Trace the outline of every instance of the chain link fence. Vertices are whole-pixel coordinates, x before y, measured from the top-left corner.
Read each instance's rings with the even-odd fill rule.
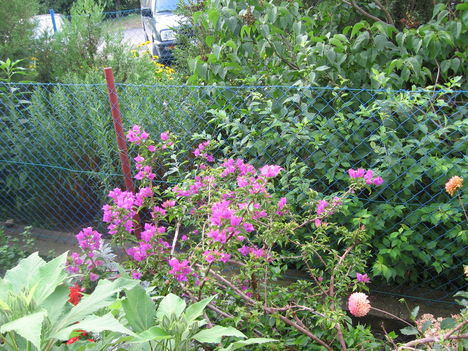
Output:
[[[370,261],[374,274],[393,286],[385,291],[408,296],[407,286],[420,287],[421,298],[434,299],[433,290],[426,291],[421,288],[437,289],[439,300],[467,286],[463,271],[468,241],[465,216],[459,203],[467,203],[465,193],[450,198],[443,186],[451,176],[458,175],[466,179],[467,91],[395,91],[277,86],[223,87],[116,85],[125,130],[138,123],[153,136],[168,130],[178,135],[184,148],[191,151],[203,139],[218,140],[217,158],[240,156],[255,165],[276,164],[288,169],[277,186],[299,211],[309,187],[325,195],[343,189],[347,181],[347,169],[360,167],[376,169],[385,180],[384,185],[373,191],[356,194],[349,211],[373,234],[373,256]],[[0,84],[0,221],[13,219],[18,223],[31,224],[47,229],[75,233],[83,226],[100,227],[101,210],[109,190],[123,185],[106,85],[26,84]],[[160,164],[159,175],[164,174],[164,166]]]

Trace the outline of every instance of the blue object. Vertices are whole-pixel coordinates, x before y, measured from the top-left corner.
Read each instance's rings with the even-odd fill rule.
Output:
[[[55,19],[55,14],[53,9],[51,9],[49,10],[52,22],[53,30],[55,34],[57,31],[57,27]]]

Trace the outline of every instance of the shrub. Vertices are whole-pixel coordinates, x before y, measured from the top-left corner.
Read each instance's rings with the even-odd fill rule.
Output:
[[[27,59],[32,57],[33,53],[32,49],[33,45],[33,33],[34,23],[30,21],[31,16],[35,15],[38,5],[37,0],[32,0],[27,2],[19,0],[12,0],[10,1],[2,1],[0,4],[0,60],[12,59],[10,60]]]

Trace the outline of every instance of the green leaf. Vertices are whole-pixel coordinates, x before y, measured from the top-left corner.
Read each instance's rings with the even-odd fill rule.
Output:
[[[455,328],[456,324],[457,325],[456,321],[452,318],[448,317],[450,318],[447,318],[443,319],[440,325],[441,329],[443,329],[443,330]]]
[[[247,345],[258,344],[260,344],[272,342],[276,342],[278,341],[274,339],[262,338],[250,338],[250,339],[238,341],[235,342],[230,344],[227,348],[223,348],[218,351],[234,351],[242,348]]]
[[[411,316],[411,320],[415,320],[419,312],[420,307],[418,306],[417,306],[411,311],[410,318]]]
[[[103,316],[98,316],[92,315],[84,319],[77,324],[71,325],[59,331],[51,336],[59,340],[68,340],[71,333],[75,330],[80,329],[84,330],[88,332],[93,332],[98,333],[104,331],[110,331],[136,336],[136,334],[122,325],[119,321],[114,318],[111,313],[109,313]]]
[[[146,330],[154,324],[155,310],[155,306],[152,300],[148,295],[143,287],[138,285],[126,292],[126,299],[122,301],[122,305],[125,312],[125,316],[133,330],[136,332],[141,332]]]
[[[197,319],[198,317],[202,315],[204,310],[209,303],[215,298],[215,296],[211,296],[189,306],[186,310],[184,314],[184,316],[187,322],[190,323]]]
[[[156,313],[156,318],[161,321],[164,316],[170,317],[173,313],[177,318],[183,313],[186,307],[186,304],[184,300],[176,295],[170,293],[161,300],[158,309]]]
[[[41,258],[39,256],[37,252],[35,252],[28,257],[19,261],[18,265],[5,273],[4,280],[11,282],[11,287],[13,291],[18,292],[24,288],[32,285],[31,282],[37,282],[37,275],[39,271],[39,268],[45,264],[45,261]]]
[[[45,299],[41,305],[47,312],[48,319],[53,326],[57,322],[64,312],[65,311],[65,307],[69,298],[69,289],[66,285],[61,285],[56,288],[56,290]]]
[[[409,327],[409,326],[399,330],[404,335],[416,335],[418,334],[418,330],[414,327]]]
[[[65,252],[65,253],[48,262],[39,268],[38,281],[37,279],[38,286],[34,293],[35,302],[39,305],[51,294],[56,290],[57,286],[61,284],[67,277],[65,270],[65,265],[68,253],[69,252]]]
[[[4,324],[0,327],[0,333],[5,333],[13,331],[15,332],[30,342],[40,351],[40,344],[42,324],[44,319],[46,315],[46,311],[40,311],[12,321],[8,323]]]
[[[61,326],[65,326],[76,322],[106,306],[110,305],[113,302],[115,294],[123,289],[132,289],[138,282],[132,279],[120,278],[114,281],[102,280],[101,279],[92,294],[83,297],[79,304],[73,307],[67,315],[63,319],[61,322]]]
[[[140,333],[134,338],[129,341],[129,343],[142,343],[150,341],[154,341],[168,339],[172,338],[172,335],[168,334],[165,330],[159,327],[155,326],[153,326],[153,327]]]
[[[213,326],[212,328],[203,330],[194,335],[193,338],[194,339],[201,343],[217,343],[221,342],[221,338],[225,336],[229,336],[243,338],[247,337],[243,333],[232,327]]]

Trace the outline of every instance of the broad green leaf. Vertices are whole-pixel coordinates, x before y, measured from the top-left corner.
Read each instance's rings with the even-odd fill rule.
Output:
[[[151,298],[147,294],[143,287],[138,285],[126,292],[126,299],[122,301],[122,305],[125,312],[125,316],[130,325],[135,332],[141,332],[146,330],[154,324],[155,310],[155,306]]]
[[[18,265],[6,272],[4,280],[11,282],[11,287],[13,291],[18,292],[22,289],[31,285],[31,282],[37,282],[37,275],[39,271],[39,268],[45,264],[45,261],[39,257],[37,251],[26,258],[19,261]]]
[[[92,315],[84,319],[77,324],[74,324],[60,330],[51,337],[61,340],[68,340],[71,333],[75,330],[79,329],[84,330],[87,332],[93,332],[98,333],[104,331],[110,331],[136,336],[136,334],[122,325],[118,320],[113,317],[111,313],[109,313],[103,316],[98,316]]]
[[[242,348],[247,345],[258,344],[260,344],[272,342],[276,342],[278,340],[273,339],[263,338],[250,338],[250,339],[238,341],[235,342],[230,344],[227,348],[223,348],[218,351],[234,351]]]
[[[58,285],[59,285],[68,277],[64,269],[68,253],[69,252],[65,252],[65,253],[48,262],[39,268],[39,271],[37,283],[39,283],[34,293],[35,302],[39,305],[51,294],[54,292]]]
[[[156,316],[158,320],[162,320],[163,316],[170,317],[173,313],[177,318],[182,314],[186,307],[186,302],[181,298],[171,293],[166,296],[162,299],[156,312]]]
[[[46,311],[40,311],[15,320],[8,323],[4,324],[0,327],[0,333],[4,333],[13,331],[15,332],[30,342],[40,351],[40,344],[42,324],[44,319],[46,315]]]
[[[184,314],[185,318],[188,323],[190,323],[197,319],[198,317],[202,315],[204,310],[209,303],[215,298],[215,296],[211,296],[189,306],[186,310]]]
[[[443,330],[455,328],[457,324],[455,320],[452,318],[444,318],[440,324],[440,328]]]
[[[138,282],[132,279],[120,278],[114,281],[100,280],[93,293],[87,296],[83,297],[79,304],[73,307],[67,315],[63,319],[60,325],[63,327],[76,322],[106,306],[110,305],[113,301],[116,293],[124,289],[132,289]]]
[[[229,336],[243,338],[247,337],[243,333],[232,327],[213,326],[212,328],[203,330],[194,335],[192,338],[201,343],[217,343],[221,342],[222,337]]]
[[[66,285],[62,285],[57,287],[55,291],[46,298],[41,305],[47,312],[48,319],[53,326],[65,312],[65,307],[67,306],[67,302],[69,298],[69,289]]]
[[[409,326],[399,330],[404,335],[416,335],[418,334],[418,330],[414,327],[409,327]]]
[[[142,343],[150,341],[154,341],[168,339],[172,338],[172,335],[168,334],[165,330],[159,327],[155,326],[153,326],[153,327],[138,334],[128,342],[131,343]]]

